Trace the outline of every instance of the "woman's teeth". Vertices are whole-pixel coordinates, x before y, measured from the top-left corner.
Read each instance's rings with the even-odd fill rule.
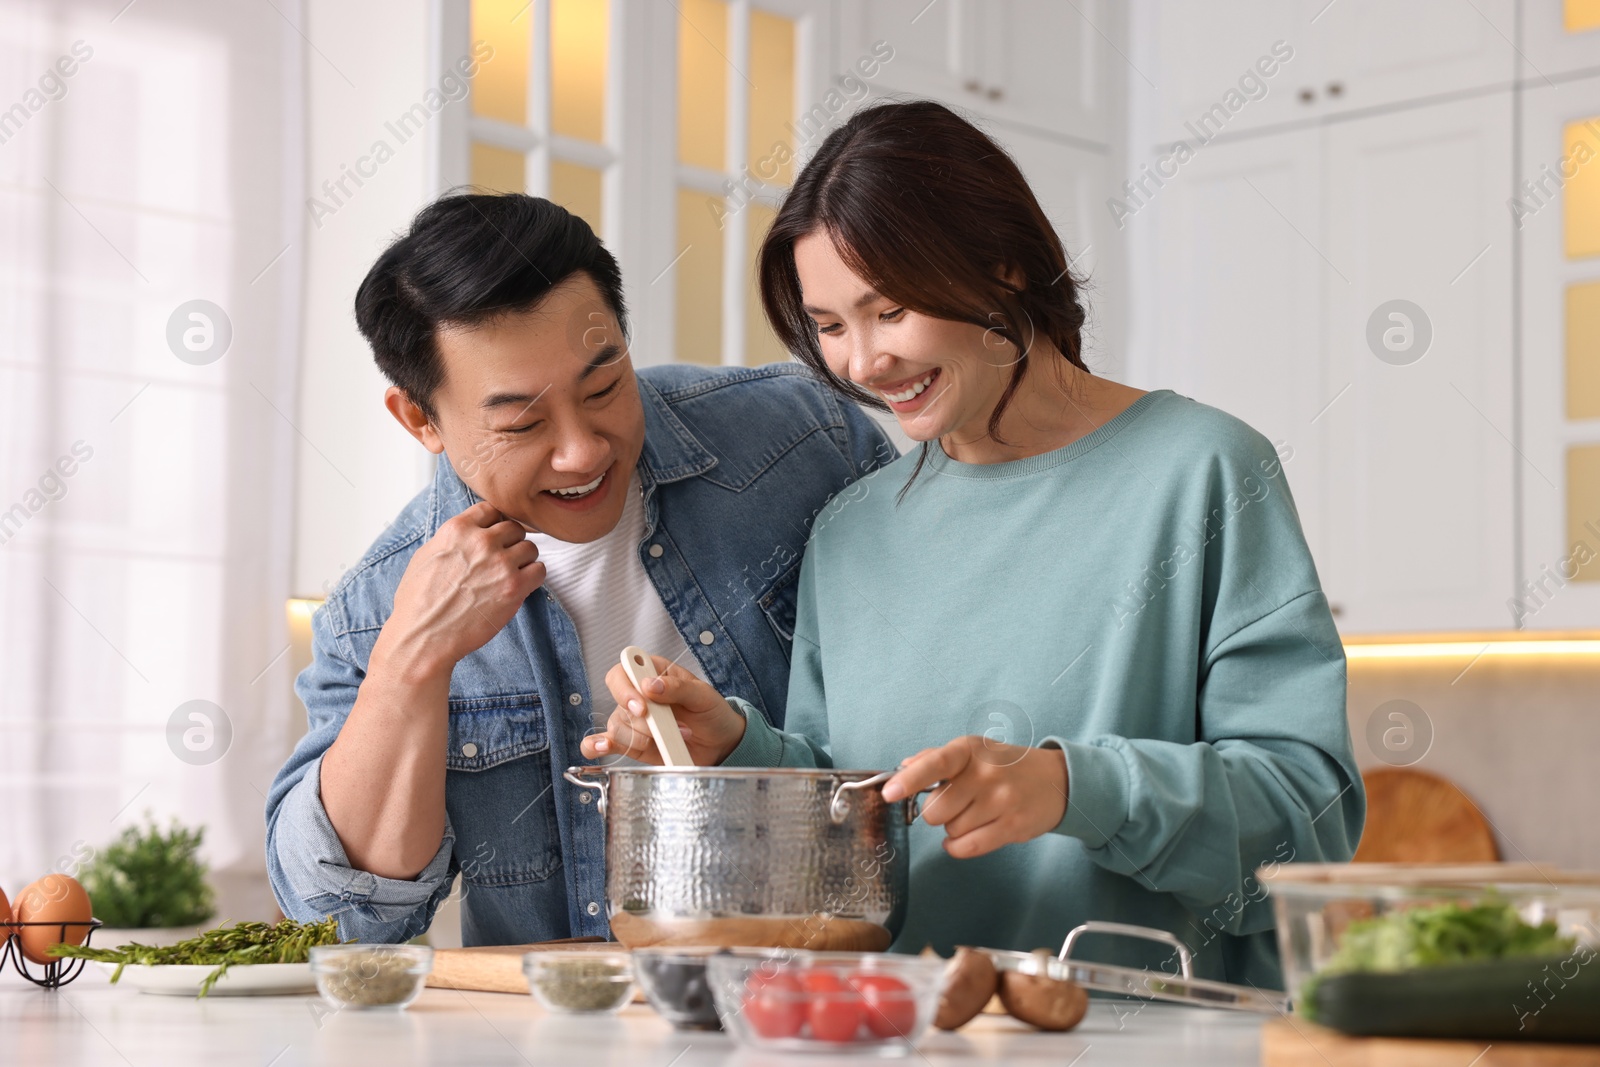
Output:
[[[587,495],[597,489],[604,479],[605,475],[604,473],[587,485],[563,489],[554,489],[548,490],[551,494],[566,499],[576,499]]]
[[[937,371],[930,373],[923,379],[904,391],[899,393],[886,392],[883,394],[887,400],[897,403],[902,403],[910,400],[921,394],[931,383]]]

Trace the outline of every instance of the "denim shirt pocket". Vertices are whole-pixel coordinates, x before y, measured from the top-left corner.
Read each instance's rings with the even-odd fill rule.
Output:
[[[455,834],[455,850],[465,886],[506,886],[546,880],[561,866],[561,851],[548,753],[549,739],[543,706],[537,693],[450,697],[449,703],[447,811]]]
[[[797,561],[773,583],[771,587],[757,601],[772,628],[779,638],[787,655],[793,640],[796,626],[798,584],[801,563]]]

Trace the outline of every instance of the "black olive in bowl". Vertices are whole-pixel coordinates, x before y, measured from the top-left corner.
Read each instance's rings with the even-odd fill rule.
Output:
[[[635,949],[633,953],[635,976],[652,1006],[677,1029],[694,1030],[720,1030],[721,1026],[706,976],[707,957],[726,950],[718,947],[657,946]]]

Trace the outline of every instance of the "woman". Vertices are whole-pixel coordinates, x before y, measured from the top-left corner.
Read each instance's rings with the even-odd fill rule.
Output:
[[[938,104],[914,101],[865,109],[829,137],[798,179],[763,244],[759,271],[766,311],[784,344],[844,395],[891,411],[922,449],[857,482],[817,519],[801,571],[785,732],[675,667],[651,687],[650,698],[672,704],[698,763],[901,768],[883,789],[890,801],[940,784],[912,833],[911,906],[896,948],[1057,947],[1068,928],[1091,918],[1164,928],[1189,943],[1200,976],[1280,985],[1270,912],[1256,869],[1283,861],[1347,861],[1360,835],[1365,805],[1345,717],[1344,657],[1274,446],[1237,419],[1168,391],[1142,392],[1091,375],[1081,358],[1082,305],[1061,244],[1014,162],[982,132]],[[607,680],[620,709],[583,751],[659,760],[638,724],[644,704],[618,668]],[[1174,970],[1169,952],[1145,942],[1095,936],[1083,950],[1099,960]]]

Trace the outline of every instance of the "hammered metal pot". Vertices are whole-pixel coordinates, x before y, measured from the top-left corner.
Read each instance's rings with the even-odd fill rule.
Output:
[[[577,786],[598,791],[597,803],[607,826],[607,904],[613,935],[630,947],[658,944],[732,945],[880,951],[888,947],[904,920],[909,884],[908,827],[918,814],[916,797],[888,804],[879,791],[892,772],[804,769],[629,767],[570,767],[564,776]]]

